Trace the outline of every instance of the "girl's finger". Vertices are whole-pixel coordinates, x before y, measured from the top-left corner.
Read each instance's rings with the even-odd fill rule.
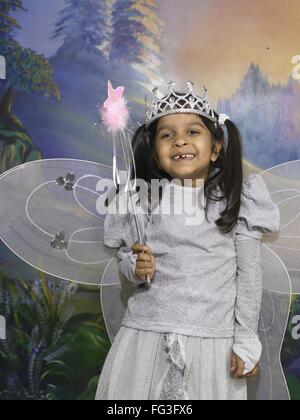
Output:
[[[146,245],[144,245],[143,248],[143,252],[146,253],[146,254],[151,256],[152,254],[150,247]]]
[[[149,248],[143,244],[139,243],[134,243],[131,248],[134,253],[147,252],[148,252]]]
[[[139,253],[137,257],[137,261],[151,261],[151,256],[147,254],[143,253]]]
[[[136,263],[139,268],[152,268],[152,262],[148,261],[137,261],[137,263]]]
[[[231,360],[231,365],[230,370],[231,374],[234,374],[236,370],[237,366],[237,361],[235,356],[233,353]]]
[[[242,362],[238,361],[238,366],[236,372],[236,377],[241,378],[243,377],[243,374],[245,366],[244,362]]]
[[[247,377],[251,377],[256,375],[258,371],[258,367],[255,367],[252,371],[245,375]]]
[[[136,272],[139,277],[143,277],[148,274],[150,274],[148,275],[152,274],[152,270],[150,269],[137,269]]]

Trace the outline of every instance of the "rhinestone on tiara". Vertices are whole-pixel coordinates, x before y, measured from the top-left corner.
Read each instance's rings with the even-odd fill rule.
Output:
[[[208,118],[215,123],[215,127],[219,121],[208,99],[207,90],[205,86],[202,88],[203,92],[203,96],[197,96],[194,91],[193,82],[189,81],[187,82],[188,92],[184,93],[176,93],[174,89],[175,82],[171,81],[168,84],[168,90],[165,95],[161,93],[157,87],[154,88],[152,92],[156,99],[155,98],[149,106],[147,94],[145,99],[146,128],[155,120],[166,115],[178,113],[193,113],[204,116]]]

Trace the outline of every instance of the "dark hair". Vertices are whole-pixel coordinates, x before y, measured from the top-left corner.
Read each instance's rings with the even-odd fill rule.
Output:
[[[228,119],[225,122],[228,134],[228,144],[225,151],[224,137],[224,133],[219,123],[215,129],[215,123],[205,116],[201,116],[202,120],[211,133],[212,143],[212,151],[216,151],[215,147],[218,142],[222,142],[222,147],[216,162],[211,162],[207,179],[204,182],[204,193],[207,200],[207,205],[205,209],[206,220],[210,201],[215,201],[226,200],[226,205],[224,209],[221,213],[221,217],[215,221],[221,232],[226,233],[230,232],[235,225],[237,221],[240,208],[243,174],[242,167],[242,142],[240,132],[234,123]],[[132,145],[135,159],[136,173],[136,177],[145,180],[148,184],[149,204],[151,200],[151,179],[168,179],[170,182],[173,178],[163,170],[158,168],[155,157],[155,142],[156,130],[159,118],[146,127],[145,124],[138,128],[132,139]],[[221,193],[216,195],[213,192],[219,189]],[[161,200],[161,190],[160,188],[159,201]],[[133,169],[130,179],[133,179]],[[215,111],[215,116],[219,116]]]

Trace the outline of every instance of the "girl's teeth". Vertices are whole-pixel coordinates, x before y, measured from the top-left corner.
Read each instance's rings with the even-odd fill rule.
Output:
[[[184,159],[190,159],[190,160],[194,158],[194,155],[181,155],[183,156],[178,156],[174,158],[175,160]]]

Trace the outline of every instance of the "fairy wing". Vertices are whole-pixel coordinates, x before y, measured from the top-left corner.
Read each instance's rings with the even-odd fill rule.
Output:
[[[274,202],[280,207],[280,231],[278,235],[274,236],[266,234],[263,239],[262,250],[263,272],[263,299],[259,330],[260,337],[263,347],[262,358],[260,364],[260,374],[258,378],[250,381],[251,394],[254,399],[265,400],[290,400],[290,395],[282,363],[284,340],[287,329],[291,305],[291,294],[298,294],[300,290],[300,262],[299,258],[300,240],[300,180],[300,160],[288,162],[269,169],[260,173],[268,187]]]
[[[1,198],[0,217],[0,237],[9,249],[20,258],[33,267],[58,278],[89,285],[100,285],[101,297],[101,307],[109,338],[113,340],[119,329],[126,309],[127,301],[134,289],[120,271],[118,258],[116,254],[117,248],[109,248],[104,243],[104,221],[108,208],[103,204],[114,188],[114,177],[116,172],[113,167],[93,162],[71,159],[46,159],[30,162],[16,167],[0,175],[0,194]],[[128,179],[128,171],[117,170],[121,185],[125,185]]]
[[[291,287],[289,276],[285,266],[281,260],[272,250],[267,242],[262,244],[262,256],[263,266],[262,270],[263,286],[262,308],[259,326],[259,334],[263,349],[260,364],[260,372],[259,376],[250,382],[250,386],[253,398],[257,400],[290,400],[289,392],[281,362],[281,356],[282,346],[285,335],[290,310],[291,298]]]
[[[116,255],[108,264],[103,274],[100,290],[100,298],[102,311],[107,333],[111,342],[112,343],[120,328],[127,306],[127,301],[136,289],[126,278],[119,269],[118,258]]]
[[[16,167],[2,174],[0,178],[0,194],[1,198],[0,219],[0,237],[11,251],[30,265],[51,275],[67,280],[90,285],[100,285],[106,265],[113,259],[116,250],[106,247],[103,242],[103,227],[106,210],[104,203],[108,195],[109,186],[113,186],[111,167],[99,163],[70,159],[47,159],[30,162]],[[118,283],[119,279],[109,279],[110,284]]]

